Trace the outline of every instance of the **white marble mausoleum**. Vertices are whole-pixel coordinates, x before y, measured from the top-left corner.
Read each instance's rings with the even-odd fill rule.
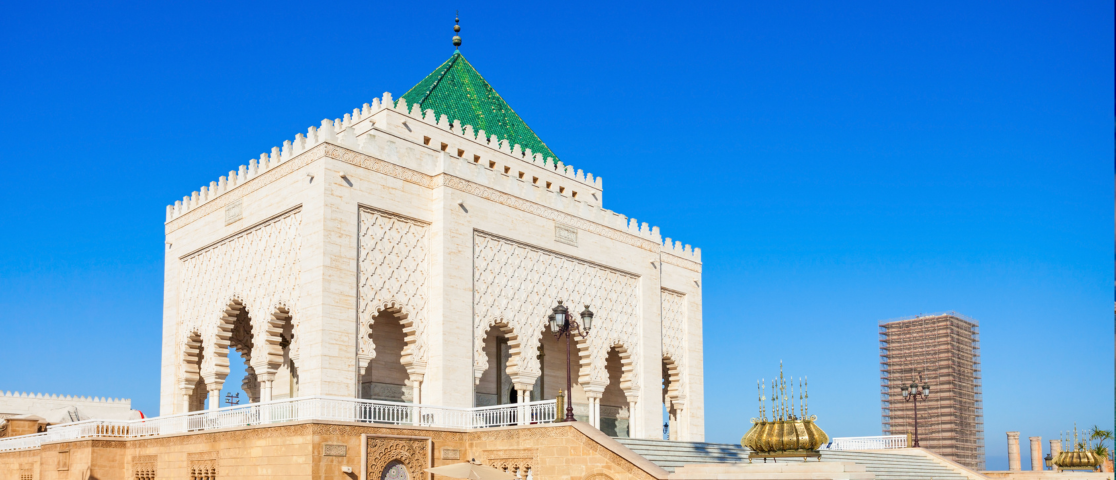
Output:
[[[334,120],[326,120],[167,206],[164,321],[162,343],[161,415],[216,407],[232,361],[245,364],[244,393],[253,402],[320,395],[467,407],[551,399],[566,385],[566,347],[547,330],[547,315],[560,299],[576,313],[587,305],[596,315],[588,337],[575,337],[573,400],[577,416],[612,436],[661,438],[664,406],[669,413],[672,439],[704,440],[701,251],[661,235],[659,229],[604,208],[602,179],[560,160],[457,51],[445,63],[397,100],[387,93]]]

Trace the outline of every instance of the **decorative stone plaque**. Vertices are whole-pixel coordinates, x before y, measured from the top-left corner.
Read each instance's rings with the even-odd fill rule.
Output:
[[[225,225],[229,225],[241,219],[242,217],[242,199],[238,199],[226,205],[225,210]]]
[[[555,223],[555,239],[557,242],[577,247],[577,236],[578,230],[574,227]]]
[[[57,470],[64,471],[69,469],[70,457],[70,450],[58,452]]]
[[[441,448],[441,458],[444,460],[459,460],[461,457],[461,449],[445,448]]]
[[[323,456],[332,456],[343,457],[347,455],[347,445],[341,444],[325,444],[323,450]]]

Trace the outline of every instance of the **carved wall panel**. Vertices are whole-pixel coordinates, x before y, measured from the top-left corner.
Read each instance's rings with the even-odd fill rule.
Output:
[[[685,368],[687,354],[686,335],[685,295],[668,290],[661,290],[662,316],[662,349],[664,358],[673,363],[669,368],[671,377],[668,395],[672,401],[681,401],[684,394]]]
[[[293,316],[296,332],[291,354],[296,358],[298,317],[297,312],[300,279],[301,212],[297,210],[190,255],[182,260],[179,279],[179,341],[185,351],[186,337],[194,332],[200,333],[205,351],[224,354],[206,354],[201,372],[218,372],[222,377],[228,374],[227,351],[230,335],[227,318],[230,303],[238,303],[249,312],[253,339],[252,364],[266,363],[275,356],[278,340],[273,315],[279,310],[288,310]],[[278,352],[280,363],[282,355],[281,348]]]
[[[578,349],[588,352],[588,359],[583,357],[580,382],[603,385],[608,383],[605,361],[609,347],[622,344],[634,363],[625,389],[637,389],[639,355],[638,324],[639,280],[636,276],[477,231],[474,236],[475,359],[474,368],[478,378],[488,367],[488,359],[484,352],[484,337],[489,328],[496,324],[507,324],[517,338],[519,352],[536,352],[549,314],[560,298],[569,307],[571,315],[577,315],[587,303],[595,314],[587,346],[582,338]],[[510,376],[537,377],[541,371],[536,355],[522,355],[508,366]]]
[[[205,452],[192,452],[187,454],[187,467],[190,480],[214,480],[218,478],[218,460],[219,456],[217,451],[209,451]]]
[[[520,478],[525,478],[528,471],[533,470],[539,465],[538,456],[538,450],[533,448],[525,448],[521,449],[505,449],[483,450],[480,456],[484,459],[482,463],[502,471],[514,474],[518,472]]]
[[[366,479],[381,479],[390,466],[393,467],[398,464],[404,465],[408,479],[425,479],[432,476],[424,471],[432,466],[432,454],[431,439],[427,437],[411,437],[366,435]]]
[[[426,345],[429,262],[429,224],[374,210],[361,208],[359,219],[359,285],[361,330],[359,352],[362,370],[375,355],[375,339],[370,336],[374,317],[384,310],[392,311],[404,326],[406,345],[403,350],[401,360],[410,373],[423,373],[426,363]]]

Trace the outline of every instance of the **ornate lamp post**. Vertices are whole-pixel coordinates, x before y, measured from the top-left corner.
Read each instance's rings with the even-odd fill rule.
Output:
[[[917,403],[920,398],[924,400],[929,396],[930,390],[930,386],[925,383],[920,387],[917,382],[912,382],[909,386],[905,385],[901,386],[901,390],[904,400],[914,402],[914,443],[913,447],[917,448],[920,447],[919,443],[917,413]],[[919,374],[919,380],[921,380],[921,374]]]
[[[557,340],[564,335],[567,341],[567,385],[565,402],[566,406],[565,421],[570,422],[575,421],[572,404],[571,352],[570,347],[572,334],[576,332],[583,337],[587,337],[590,330],[594,314],[589,310],[589,306],[585,304],[585,309],[580,315],[582,321],[581,325],[569,315],[568,309],[564,306],[562,301],[558,299],[558,305],[552,309],[553,313],[548,316],[550,327]],[[582,323],[585,328],[582,332]]]

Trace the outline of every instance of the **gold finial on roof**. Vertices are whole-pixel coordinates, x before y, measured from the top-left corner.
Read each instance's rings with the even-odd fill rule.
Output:
[[[455,35],[453,38],[453,44],[455,48],[459,48],[462,43],[461,37],[455,34],[460,32],[459,19],[459,13],[455,11],[455,22],[454,29]]]

